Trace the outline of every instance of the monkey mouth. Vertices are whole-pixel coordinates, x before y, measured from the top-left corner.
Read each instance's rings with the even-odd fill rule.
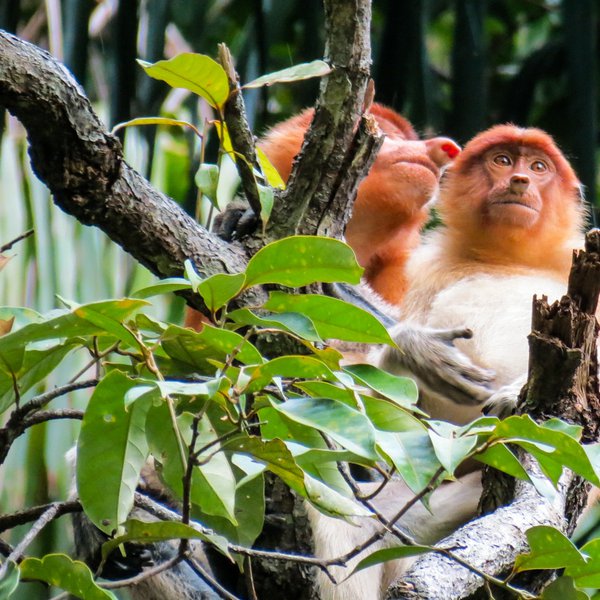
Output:
[[[430,160],[426,157],[408,157],[410,158],[405,158],[395,161],[395,164],[404,164],[421,166],[431,171],[436,178],[439,176],[439,170],[435,164]]]
[[[530,210],[535,212],[539,212],[539,209],[535,207],[521,199],[513,197],[503,198],[492,203],[495,205],[510,205],[519,206]]]

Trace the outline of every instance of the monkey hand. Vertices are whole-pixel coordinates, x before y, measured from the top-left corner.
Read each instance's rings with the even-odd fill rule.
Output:
[[[466,328],[448,329],[433,329],[405,323],[399,323],[389,332],[400,349],[388,348],[384,349],[380,357],[379,366],[391,372],[413,375],[423,385],[433,392],[462,405],[476,405],[485,402],[494,391],[490,386],[494,378],[494,372],[476,365],[462,352],[454,346],[454,341],[459,338],[468,339],[472,337],[472,331]]]
[[[486,401],[483,408],[483,413],[505,418],[514,412],[521,390],[526,382],[526,377],[524,376],[511,383],[503,386],[493,393],[490,396]]]

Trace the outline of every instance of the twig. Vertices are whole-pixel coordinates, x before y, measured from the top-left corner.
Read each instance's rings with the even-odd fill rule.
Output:
[[[143,581],[171,568],[183,560],[183,557],[178,554],[174,557],[156,566],[143,571],[137,575],[130,578],[112,582],[100,583],[100,587],[107,589],[116,589],[124,587],[136,585]]]
[[[77,500],[71,500],[63,502],[56,502],[38,506],[15,512],[11,514],[0,516],[0,533],[6,530],[34,521],[51,509],[56,510],[55,518],[71,513],[82,511],[81,503]]]
[[[68,409],[60,409],[45,411],[39,411],[29,416],[23,420],[23,427],[26,429],[37,424],[48,421],[62,419],[69,419],[82,420],[84,415],[84,411],[76,409]]]
[[[32,527],[10,554],[5,561],[0,567],[0,580],[5,576],[8,564],[11,562],[19,562],[23,555],[26,549],[33,541],[45,526],[55,518],[56,518],[58,511],[58,506],[55,504],[51,504],[48,508],[39,518]]]
[[[187,556],[183,559],[197,575],[208,585],[225,600],[239,600],[239,598],[228,591],[209,573],[191,556]]]
[[[30,229],[6,244],[0,246],[0,254],[1,254],[9,250],[17,243],[22,240],[27,238],[34,234],[34,229]]]

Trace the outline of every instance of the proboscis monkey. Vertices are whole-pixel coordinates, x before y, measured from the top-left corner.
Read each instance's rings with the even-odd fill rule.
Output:
[[[463,423],[478,417],[485,405],[493,412],[504,413],[512,407],[526,378],[528,362],[527,336],[531,327],[531,307],[534,293],[557,298],[565,293],[573,248],[580,247],[584,215],[579,180],[549,135],[539,130],[500,125],[483,132],[470,141],[446,173],[440,192],[438,207],[444,226],[429,234],[407,262],[408,287],[401,311],[401,323],[392,333],[403,350],[382,349],[378,363],[387,370],[416,376],[420,384],[420,404],[434,418]],[[446,535],[448,527],[455,527],[474,517],[481,490],[477,471],[439,488],[433,497],[432,514],[407,514],[400,524],[419,542],[433,543]],[[426,328],[461,328],[467,326],[473,331],[472,338],[453,340],[469,361],[495,373],[494,392],[472,395],[458,393],[452,382],[445,381],[443,360],[432,351],[424,357],[419,337]],[[336,587],[324,576],[318,575],[323,600],[350,600],[354,598],[382,598],[390,582],[399,576],[409,563],[397,560],[358,573]],[[342,555],[369,537],[375,527],[369,519],[360,528],[337,522],[314,511],[310,511],[318,557],[330,558]],[[412,495],[396,481],[390,490],[373,501],[384,515],[400,509]]]
[[[449,138],[438,137],[427,140],[420,140],[409,122],[390,108],[374,103],[369,110],[386,137],[370,171],[359,187],[357,197],[345,233],[346,242],[353,248],[359,262],[365,269],[365,278],[372,289],[388,303],[398,305],[401,301],[406,288],[404,268],[407,259],[418,244],[421,229],[428,217],[427,205],[437,191],[441,169],[459,154],[461,148]],[[289,178],[294,158],[299,152],[306,132],[312,119],[314,111],[309,109],[277,125],[267,132],[259,145],[285,181]]]

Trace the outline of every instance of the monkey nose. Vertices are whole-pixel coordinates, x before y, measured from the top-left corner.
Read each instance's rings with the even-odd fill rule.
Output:
[[[529,178],[525,175],[520,174],[516,174],[511,177],[510,182],[510,191],[514,193],[522,194],[526,191],[529,185]]]

